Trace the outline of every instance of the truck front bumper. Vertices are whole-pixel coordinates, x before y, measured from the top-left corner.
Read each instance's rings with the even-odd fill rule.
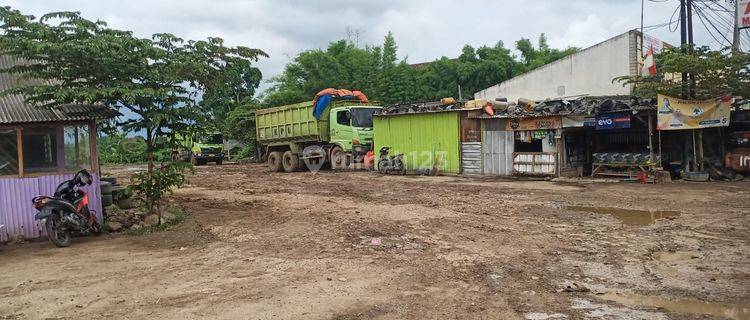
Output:
[[[223,159],[224,158],[224,154],[223,153],[219,153],[217,154],[196,154],[195,157],[200,160],[205,160],[209,162],[212,162]]]

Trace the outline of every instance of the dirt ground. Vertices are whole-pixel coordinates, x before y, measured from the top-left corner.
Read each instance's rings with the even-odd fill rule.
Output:
[[[454,177],[382,176],[367,172],[272,174],[260,165],[201,166],[187,187],[177,191],[171,201],[182,204],[191,217],[169,230],[143,236],[111,235],[76,240],[70,248],[59,249],[44,241],[0,247],[0,319],[57,319],[102,318],[129,319],[704,319],[750,319],[750,183],[676,183],[668,185],[608,184],[581,184]]]

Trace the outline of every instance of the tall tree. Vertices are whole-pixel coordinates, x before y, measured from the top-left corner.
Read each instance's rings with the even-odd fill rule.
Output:
[[[217,82],[232,77],[230,73],[237,66],[251,79],[238,87],[253,87],[253,79],[260,78],[248,67],[249,63],[264,55],[263,51],[242,47],[225,47],[220,39],[214,38],[204,41],[186,41],[169,34],[155,34],[152,39],[137,38],[130,32],[108,28],[105,22],[87,20],[77,12],[56,12],[47,14],[38,19],[7,7],[0,8],[0,53],[18,57],[25,62],[2,72],[19,73],[25,78],[45,81],[25,81],[4,94],[22,94],[28,102],[43,107],[73,103],[102,103],[116,109],[126,109],[136,116],[117,122],[123,130],[145,132],[148,163],[145,185],[154,191],[164,185],[154,178],[154,152],[158,138],[172,135],[184,131],[189,123],[203,118],[205,114],[199,109],[199,96],[206,93],[211,99],[222,100],[223,95],[217,87]],[[147,198],[149,210],[155,210],[158,198]]]
[[[410,66],[405,59],[398,61],[398,48],[393,34],[389,32],[379,46],[359,48],[344,40],[331,43],[326,50],[311,50],[300,53],[286,67],[282,75],[273,79],[274,86],[267,94],[262,103],[267,106],[274,106],[311,100],[314,94],[324,88],[336,86],[362,90],[371,98],[385,104],[400,102],[434,100],[449,96],[457,97],[460,85],[465,97],[517,75],[575,52],[575,48],[560,50],[550,48],[544,35],[540,37],[537,50],[529,40],[523,39],[516,44],[522,55],[520,62],[500,40],[495,46],[484,46],[476,48],[466,44],[457,59],[443,57],[430,63]]]
[[[394,67],[398,61],[397,54],[398,47],[397,46],[393,34],[389,31],[385,38],[383,45],[382,56],[382,65],[381,63],[383,69],[388,69]]]
[[[268,57],[262,50],[240,47],[226,47],[223,40],[219,38],[210,38],[204,41],[189,42],[187,47],[198,60],[200,68],[188,76],[193,78],[193,85],[201,91],[200,108],[209,116],[209,125],[215,129],[220,129],[224,124],[227,114],[247,101],[252,100],[262,79],[262,72],[252,64],[260,57]]]

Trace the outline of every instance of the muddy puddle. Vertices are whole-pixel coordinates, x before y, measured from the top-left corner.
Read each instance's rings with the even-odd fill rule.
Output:
[[[654,252],[652,257],[655,263],[654,268],[660,273],[665,275],[676,276],[679,274],[678,265],[687,263],[691,260],[700,258],[700,256],[695,253],[689,252]]]
[[[742,304],[729,304],[713,303],[687,299],[683,300],[671,300],[654,296],[647,296],[628,293],[609,293],[597,297],[602,299],[618,303],[630,307],[644,307],[661,308],[673,313],[677,313],[697,315],[706,315],[737,320],[750,320],[750,303]]]
[[[623,224],[631,226],[646,226],[654,223],[658,220],[672,217],[676,217],[680,215],[680,212],[676,211],[656,210],[634,210],[609,207],[597,207],[575,206],[567,206],[566,209],[579,212],[584,212],[600,214],[606,214],[614,217],[621,221]]]

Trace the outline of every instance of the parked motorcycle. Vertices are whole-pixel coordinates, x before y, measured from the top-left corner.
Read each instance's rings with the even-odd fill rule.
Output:
[[[406,166],[403,159],[403,154],[397,154],[393,156],[389,156],[390,151],[390,147],[382,147],[379,152],[378,171],[382,174],[388,174],[393,173],[402,175],[406,174]]]
[[[79,235],[100,234],[102,229],[94,210],[89,210],[89,194],[78,188],[92,184],[93,178],[87,170],[81,170],[70,180],[65,181],[58,186],[53,196],[37,196],[32,199],[33,206],[39,211],[35,215],[35,219],[40,221],[40,225],[45,227],[50,242],[59,247],[66,247],[70,245],[72,235]]]

